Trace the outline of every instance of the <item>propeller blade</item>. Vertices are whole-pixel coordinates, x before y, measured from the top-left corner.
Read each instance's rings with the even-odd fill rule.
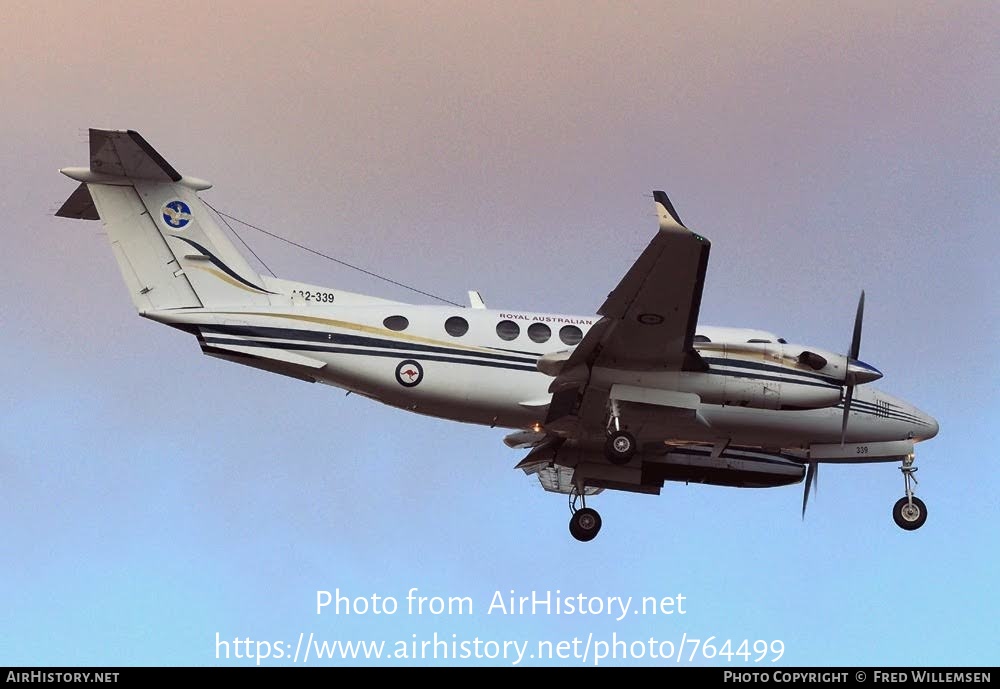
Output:
[[[859,358],[859,354],[861,338],[864,307],[865,295],[864,291],[862,291],[858,305],[855,322],[849,357],[855,360]]]
[[[815,495],[818,484],[818,464],[815,462],[810,462],[808,465],[805,481],[802,508],[802,515],[803,521],[806,510],[811,486]]]
[[[862,289],[857,309],[851,344],[848,356],[848,370],[852,361],[857,361],[860,353],[860,349],[864,308],[865,293]],[[846,389],[844,399],[844,410],[842,420],[842,434],[841,445],[844,446],[846,441],[846,433],[854,387],[855,377],[848,371],[845,376]]]
[[[844,410],[842,420],[842,438],[841,445],[844,446],[846,438],[846,433],[854,387],[853,385],[848,385],[846,388],[846,392],[844,400]]]

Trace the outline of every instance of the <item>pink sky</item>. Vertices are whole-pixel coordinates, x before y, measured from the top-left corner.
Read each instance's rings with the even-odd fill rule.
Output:
[[[691,632],[786,639],[789,664],[996,664],[995,528],[997,484],[988,437],[997,420],[997,216],[1000,209],[1000,4],[993,2],[526,3],[7,2],[0,11],[0,169],[3,175],[0,329],[0,516],[5,525],[0,580],[12,664],[208,663],[213,632],[276,635],[318,626],[305,599],[317,589],[350,586],[359,595],[417,585],[442,595],[592,584],[608,595],[688,595],[696,605]],[[180,171],[216,183],[204,197],[219,208],[327,252],[460,302],[473,287],[498,308],[591,315],[656,230],[650,190],[665,188],[684,221],[713,241],[701,322],[756,327],[833,350],[847,347],[858,293],[867,290],[863,357],[885,373],[885,387],[939,418],[942,434],[921,450],[921,489],[932,514],[917,541],[898,534],[888,515],[902,483],[894,467],[830,468],[803,524],[798,490],[743,492],[677,486],[662,498],[604,497],[605,532],[583,553],[565,532],[565,499],[548,495],[511,468],[519,460],[490,429],[452,426],[201,357],[193,341],[135,316],[99,226],[48,216],[75,187],[57,168],[87,163],[85,129],[90,127],[135,128]],[[408,300],[412,296],[244,232],[278,275]],[[445,625],[462,633],[561,638],[570,623],[547,619],[493,621],[478,617]],[[344,621],[346,637],[397,633],[374,619]]]

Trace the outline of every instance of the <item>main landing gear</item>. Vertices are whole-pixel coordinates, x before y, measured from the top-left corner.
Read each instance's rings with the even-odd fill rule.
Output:
[[[585,507],[585,497],[582,489],[576,488],[570,494],[570,509],[572,514],[569,525],[570,532],[573,537],[582,542],[587,542],[596,537],[602,527],[602,521],[598,511]],[[576,506],[578,498],[583,505],[579,510]]]
[[[579,541],[586,542],[595,538],[602,527],[601,517],[596,510],[586,507],[585,486],[581,479],[569,494],[571,516],[569,527],[571,535]],[[605,458],[614,465],[623,465],[628,463],[637,452],[637,442],[635,437],[621,427],[617,400],[613,398],[610,401],[610,410],[607,439],[604,448]],[[582,506],[577,508],[578,500]]]
[[[637,447],[636,437],[621,428],[617,399],[611,398],[611,412],[608,427],[608,435],[604,449],[605,458],[614,465],[623,465],[629,462],[635,454]]]
[[[611,432],[606,441],[604,450],[605,456],[611,463],[618,465],[623,465],[629,462],[635,454],[636,448],[636,440],[633,435],[626,431],[619,430]]]
[[[900,469],[904,477],[905,496],[896,502],[892,511],[894,521],[900,528],[910,531],[918,529],[925,523],[927,516],[927,509],[923,501],[913,495],[913,486],[918,483],[914,475],[917,470],[913,465],[914,457],[911,453],[903,460],[903,464]]]

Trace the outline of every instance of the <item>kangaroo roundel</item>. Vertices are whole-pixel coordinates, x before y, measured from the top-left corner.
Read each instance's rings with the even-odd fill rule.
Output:
[[[400,385],[407,387],[415,387],[421,382],[423,375],[423,369],[419,362],[412,360],[404,360],[395,368],[395,376]]]
[[[173,200],[165,203],[161,210],[161,214],[164,221],[168,226],[174,229],[182,229],[191,221],[191,214],[189,206],[181,200]]]

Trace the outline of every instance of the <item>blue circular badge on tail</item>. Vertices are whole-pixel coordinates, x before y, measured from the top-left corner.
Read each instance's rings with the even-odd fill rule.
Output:
[[[161,214],[164,221],[168,226],[174,229],[182,229],[191,221],[191,214],[189,206],[181,200],[173,200],[165,203],[161,210]]]

